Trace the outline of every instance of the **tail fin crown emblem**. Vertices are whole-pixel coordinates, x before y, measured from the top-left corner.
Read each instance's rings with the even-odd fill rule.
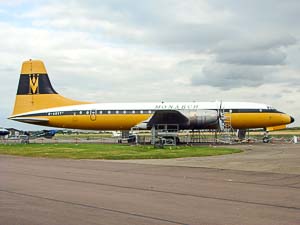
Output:
[[[38,94],[39,82],[39,74],[32,74],[30,75],[29,76],[29,86],[30,88],[29,93],[32,94]]]

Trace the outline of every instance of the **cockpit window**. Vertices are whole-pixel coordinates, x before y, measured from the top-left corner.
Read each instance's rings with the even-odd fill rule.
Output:
[[[274,107],[270,106],[267,106],[267,109],[271,111],[276,111]]]
[[[267,106],[267,110],[270,112],[279,112],[272,106]]]

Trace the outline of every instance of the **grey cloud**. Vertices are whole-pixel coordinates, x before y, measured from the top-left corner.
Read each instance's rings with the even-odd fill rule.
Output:
[[[47,26],[57,29],[68,30],[74,30],[86,32],[93,32],[95,37],[110,42],[117,42],[125,44],[140,45],[164,49],[164,48],[183,51],[194,52],[207,52],[211,51],[217,53],[228,51],[230,52],[253,51],[258,55],[257,51],[263,49],[271,49],[288,46],[295,43],[296,39],[291,35],[283,34],[275,28],[267,32],[271,34],[267,36],[265,30],[261,31],[251,30],[245,31],[238,20],[220,19],[215,22],[211,20],[205,21],[200,18],[191,22],[187,21],[181,21],[177,14],[188,16],[193,13],[193,17],[197,18],[198,13],[201,14],[201,8],[192,12],[184,8],[174,7],[183,1],[136,1],[104,0],[100,2],[94,0],[80,1],[67,1],[62,5],[57,1],[53,3],[52,1],[42,6],[43,11],[37,8],[32,12],[26,14],[33,19],[33,24],[40,27]],[[212,11],[222,12],[228,9],[235,17],[244,18],[240,11],[245,12],[241,9],[246,5],[229,1],[222,3],[199,1],[211,4]],[[276,58],[271,52],[263,53],[259,55],[270,60],[266,60],[266,64],[282,64],[284,60],[282,54]],[[220,61],[225,62],[228,57],[230,63],[235,63],[237,60],[235,55],[227,56],[221,57]],[[187,5],[196,7],[196,1],[187,0]],[[255,20],[257,15],[252,14],[253,24],[257,24],[261,22]],[[242,61],[247,61],[247,57],[243,56],[237,63],[245,63]],[[256,63],[254,59],[249,56],[250,64]],[[250,9],[255,8],[253,4],[249,4]],[[263,14],[259,10],[256,14]],[[264,8],[266,4],[261,3]]]
[[[23,14],[21,18],[31,18],[34,26],[41,27],[49,27],[60,30],[74,30],[86,32],[94,32],[95,37],[111,42],[116,40],[121,43],[143,45],[147,45],[153,47],[165,48],[184,51],[206,51],[214,46],[222,40],[228,39],[233,31],[229,26],[225,27],[218,23],[206,22],[200,20],[196,22],[181,21],[177,14],[188,15],[192,13],[177,7],[173,7],[180,3],[180,1],[120,1],[104,1],[100,3],[97,1],[66,1],[63,5],[58,2],[50,2]],[[192,7],[195,1],[188,1]],[[197,19],[197,10],[194,15]]]
[[[271,49],[283,47],[288,47],[288,46],[297,44],[298,40],[294,37],[290,35],[281,34],[279,35],[272,36],[267,39],[263,39],[263,40],[258,39],[258,41],[256,44],[252,44],[255,46],[260,49]]]
[[[265,93],[260,95],[261,98],[276,99],[283,98],[281,97],[285,96],[280,93]]]
[[[226,50],[233,51],[265,49],[270,49],[290,45],[295,43],[295,38],[291,36],[298,31],[292,30],[292,35],[288,36],[288,32],[282,32],[271,19],[274,17],[278,18],[282,18],[282,12],[288,18],[291,9],[284,4],[278,1],[269,1],[263,2],[256,0],[250,3],[245,1],[240,2],[232,1],[225,1],[221,3],[214,1],[195,1],[187,0],[187,5],[198,10],[192,12],[184,8],[177,7],[182,1],[178,0],[168,1],[161,1],[155,0],[151,1],[109,0],[98,1],[92,0],[82,1],[74,0],[72,1],[65,1],[63,5],[58,1],[51,1],[41,6],[43,10],[37,8],[32,12],[28,12],[26,15],[32,18],[35,24],[42,26],[47,26],[65,30],[75,29],[85,31],[93,31],[95,36],[107,38],[104,40],[117,40],[123,43],[129,44],[140,44],[186,51],[208,51],[218,46],[220,46],[214,50],[218,52]],[[196,18],[202,12],[200,7],[196,7],[199,2],[207,3],[210,7],[212,12],[222,12],[227,10],[233,15],[232,19],[220,19],[214,22],[213,20],[206,21],[200,18],[192,21],[182,21],[178,18],[178,14],[187,16],[191,15]],[[252,41],[250,41],[244,38],[252,35]],[[266,15],[264,20],[258,20],[257,18],[263,17]],[[248,23],[252,23],[253,27],[247,27]],[[240,24],[243,20],[248,20],[244,24]],[[296,8],[300,7],[296,4],[292,5]],[[300,15],[296,18],[292,18],[300,20]],[[269,9],[272,4],[272,10]]]
[[[196,86],[200,86],[205,85],[227,90],[240,87],[258,87],[267,84],[281,84],[282,88],[285,87],[289,87],[292,89],[299,86],[300,82],[300,76],[293,71],[286,70],[286,66],[259,66],[245,65],[233,64],[215,63],[204,66],[201,73],[194,73],[191,80],[191,84]]]
[[[178,24],[174,26],[160,27],[160,29],[153,32],[149,38],[151,42],[158,44],[161,46],[176,50],[190,51],[197,52],[202,51],[206,51],[213,46],[218,42],[225,39],[229,37],[230,30],[220,27],[217,25],[196,25]]]
[[[206,85],[216,87],[223,89],[230,89],[240,87],[256,87],[261,85],[265,83],[268,75],[272,71],[268,68],[260,68],[248,66],[237,66],[235,65],[229,66],[225,64],[215,64],[208,66],[204,67],[202,73],[192,76],[192,85]]]
[[[84,17],[93,20],[102,20],[110,22],[114,24],[122,30],[124,28],[136,30],[140,30],[144,35],[139,36],[130,38],[130,33],[122,32],[111,32],[107,31],[111,38],[116,38],[119,40],[125,39],[139,44],[155,44],[160,47],[164,47],[184,50],[205,51],[213,49],[217,46],[224,44],[223,48],[227,48],[231,51],[235,50],[247,50],[270,49],[281,47],[285,47],[296,43],[295,35],[297,35],[297,30],[291,29],[287,32],[281,28],[281,23],[274,22],[274,19],[279,20],[290,17],[294,20],[300,21],[300,15],[291,13],[300,10],[300,5],[295,1],[291,1],[287,4],[280,1],[274,1],[268,0],[263,2],[256,0],[249,2],[244,1],[238,2],[230,0],[222,2],[209,1],[199,1],[209,3],[214,11],[222,12],[228,10],[233,15],[232,19],[216,21],[204,21],[200,18],[192,22],[184,22],[179,19],[177,14],[182,14],[188,16],[191,14],[197,19],[197,15],[202,13],[201,8],[192,12],[184,8],[173,7],[183,1],[160,1],[156,0],[150,1],[132,1],[128,0],[122,1],[117,0],[109,1],[104,0],[100,2],[92,0],[90,1],[71,1],[68,3],[74,6],[72,10],[76,18]],[[187,0],[187,4],[196,7],[196,2]],[[65,10],[62,10],[62,16],[64,17]],[[292,9],[287,5],[294,5]]]
[[[216,54],[216,60],[219,62],[231,64],[250,65],[284,65],[287,57],[287,48],[297,44],[297,39],[289,35],[276,36],[276,37],[271,36],[267,36],[255,35],[257,36],[241,37],[238,39],[234,38],[230,40],[224,41],[218,44],[218,46],[211,51]]]
[[[201,68],[203,64],[204,64],[208,61],[204,59],[199,58],[201,59],[188,59],[180,61],[176,64],[177,69],[185,69],[196,68],[194,67],[198,68]]]
[[[234,23],[245,28],[249,30],[256,30],[264,28],[266,32],[273,31],[275,27],[283,29],[287,27],[292,27],[294,28],[300,25],[300,17],[299,13],[300,7],[300,2],[297,0],[289,0],[285,1],[277,0],[265,0],[263,1],[259,0],[243,1],[229,0],[225,0],[221,2],[218,0],[210,0],[209,3],[215,7],[224,7],[235,14],[235,19]]]
[[[239,51],[237,52],[246,51],[261,51],[281,48],[290,46],[298,43],[298,39],[293,36],[284,34],[274,34],[256,33],[252,34],[244,33],[240,32],[238,36],[233,36],[230,38],[219,43],[213,50],[215,52],[230,52]]]
[[[283,89],[281,92],[288,94],[293,93],[293,91],[289,89]]]
[[[274,50],[270,51],[257,51],[237,52],[233,52],[219,53],[219,55],[217,55],[217,61],[219,62],[232,64],[251,65],[281,65],[285,63],[286,55],[285,53],[279,50]]]

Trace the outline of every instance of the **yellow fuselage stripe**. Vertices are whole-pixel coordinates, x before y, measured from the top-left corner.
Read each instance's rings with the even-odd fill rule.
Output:
[[[125,115],[119,114],[101,115],[73,115],[51,116],[40,116],[35,118],[46,118],[50,120],[46,125],[55,127],[68,128],[78,129],[99,130],[129,130],[136,125],[148,119],[152,114],[127,114]],[[232,127],[236,129],[259,128],[269,127],[281,125],[290,123],[290,118],[288,115],[281,113],[228,113],[224,115],[227,117],[226,122],[230,123]]]

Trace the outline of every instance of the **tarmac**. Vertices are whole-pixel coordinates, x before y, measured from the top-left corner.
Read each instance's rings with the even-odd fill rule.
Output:
[[[243,153],[237,154],[208,157],[178,158],[180,159],[167,159],[133,160],[128,160],[116,161],[114,162],[132,163],[143,164],[176,166],[195,167],[201,167],[223,169],[250,171],[271,172],[275,173],[292,174],[300,175],[300,144],[256,144],[250,145],[245,144],[241,145],[228,145],[225,147],[243,149]],[[219,146],[213,146],[217,148]]]
[[[0,224],[9,225],[72,224],[139,225],[182,224],[209,225],[254,224],[291,225],[300,224],[300,144],[280,144],[276,145],[268,144],[232,146],[245,149],[244,153],[222,156],[165,160],[132,160],[128,161],[82,160],[31,158],[0,155]]]

